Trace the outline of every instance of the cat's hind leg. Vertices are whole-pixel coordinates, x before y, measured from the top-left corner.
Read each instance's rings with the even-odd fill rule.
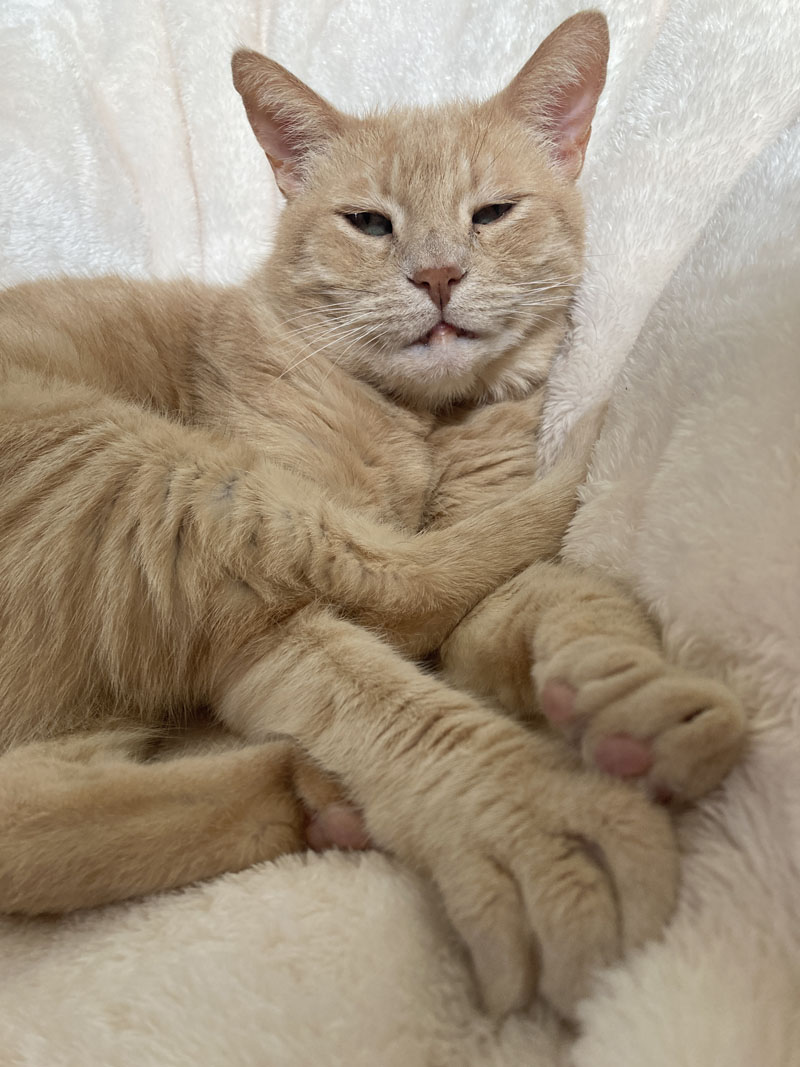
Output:
[[[578,751],[585,763],[618,777],[637,779],[656,799],[690,801],[717,786],[742,752],[745,727],[743,711],[734,694],[721,683],[681,670],[665,661],[655,628],[640,606],[620,587],[598,575],[564,564],[534,564],[476,607],[451,636],[441,652],[446,675],[458,685],[491,699],[516,717],[531,721],[542,715]]]
[[[26,914],[61,913],[177,887],[306,848],[312,810],[327,813],[321,831],[317,817],[316,844],[330,844],[341,816],[343,796],[335,781],[317,769],[294,744],[285,739],[168,759],[145,760],[152,746],[149,732],[122,728],[19,746],[0,757],[0,912]],[[363,847],[366,841],[341,841]]]

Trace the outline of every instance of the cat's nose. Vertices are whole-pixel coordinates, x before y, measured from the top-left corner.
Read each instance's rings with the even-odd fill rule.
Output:
[[[449,301],[451,296],[452,287],[462,279],[465,272],[455,264],[449,264],[441,267],[421,269],[409,277],[411,281],[420,288],[426,290],[431,299],[439,309],[443,310]]]

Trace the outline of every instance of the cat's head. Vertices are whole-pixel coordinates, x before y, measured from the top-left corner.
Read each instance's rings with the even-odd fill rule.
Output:
[[[287,202],[265,276],[273,306],[311,351],[316,350],[387,393],[430,409],[458,400],[498,399],[523,394],[542,379],[565,328],[568,304],[582,266],[583,216],[575,181],[581,169],[598,96],[604,83],[608,51],[607,21],[599,12],[584,12],[559,25],[506,88],[485,103],[456,103],[429,110],[398,110],[361,119],[342,114],[278,64],[253,51],[238,51],[233,60],[234,82]]]

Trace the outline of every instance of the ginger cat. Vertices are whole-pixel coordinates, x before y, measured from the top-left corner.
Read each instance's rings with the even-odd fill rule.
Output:
[[[591,441],[583,426],[552,473],[536,482],[534,442],[547,368],[562,337],[584,250],[578,177],[605,74],[608,44],[604,17],[587,11],[561,24],[502,93],[487,102],[357,119],[340,113],[276,63],[247,50],[233,56],[234,82],[287,202],[272,256],[241,288],[103,279],[25,284],[0,296],[0,828],[0,909],[10,913],[58,912],[165,889],[326,841],[362,844],[354,803],[372,840],[431,877],[470,955],[485,1006],[498,1016],[525,1005],[537,989],[563,1014],[586,992],[593,970],[658,933],[675,903],[678,858],[669,816],[647,796],[695,798],[718,783],[741,749],[743,712],[726,688],[667,666],[651,623],[627,594],[602,578],[552,561],[571,516]],[[206,714],[242,741],[166,756],[158,736]],[[436,654],[439,672],[412,662]]]

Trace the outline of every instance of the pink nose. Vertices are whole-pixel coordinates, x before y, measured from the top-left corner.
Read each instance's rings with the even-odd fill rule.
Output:
[[[425,289],[433,302],[442,311],[450,300],[452,287],[459,282],[464,275],[464,271],[454,264],[449,264],[441,267],[429,268],[420,270],[410,277],[411,281],[421,289]]]

